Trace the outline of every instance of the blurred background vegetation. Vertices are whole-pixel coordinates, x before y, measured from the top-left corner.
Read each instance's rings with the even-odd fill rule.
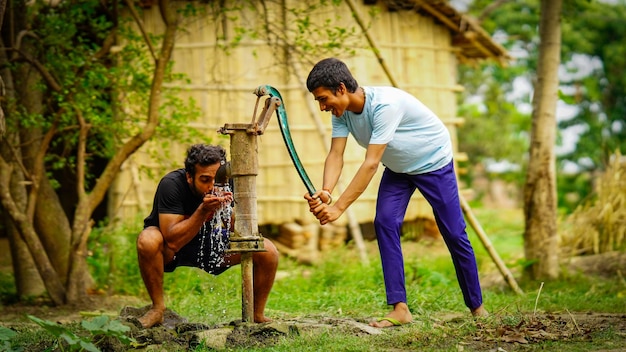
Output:
[[[626,249],[626,185],[624,153],[626,148],[626,35],[626,3],[622,1],[574,0],[564,2],[562,22],[562,59],[558,110],[559,134],[557,176],[561,250],[564,256],[602,253]],[[514,60],[505,66],[487,62],[460,68],[458,81],[466,88],[458,97],[460,109],[458,115],[467,118],[459,133],[460,148],[469,156],[462,179],[467,187],[476,190],[472,204],[486,232],[509,267],[516,273],[523,267],[523,216],[521,212],[521,193],[528,157],[532,105],[531,101],[537,63],[539,0],[509,1],[452,1],[462,12],[467,11],[499,42],[508,49]],[[280,265],[280,274],[269,303],[269,314],[278,317],[317,314],[364,317],[384,314],[388,308],[380,299],[384,294],[377,252],[368,242],[372,263],[364,267],[355,255],[352,242],[328,253],[315,265],[304,265],[286,256]],[[138,270],[134,245],[143,219],[136,219],[132,223],[113,226],[105,222],[96,225],[90,237],[88,263],[100,293],[138,296],[148,302]],[[406,261],[410,306],[420,315],[465,311],[449,259],[440,242],[425,242],[416,237],[404,240],[408,251],[416,251]],[[240,313],[240,282],[237,268],[217,277],[207,276],[194,269],[179,268],[176,275],[166,275],[167,298],[171,308],[192,319],[214,322],[236,319]],[[541,296],[539,308],[547,311],[567,309],[624,312],[626,288],[622,277],[592,278],[566,272],[561,279],[547,286]],[[496,271],[484,248],[471,232],[482,274],[488,275],[485,296],[492,311],[533,311],[539,283],[530,281],[520,283],[529,296],[514,296],[498,277],[488,276]],[[479,186],[486,179],[489,185],[501,180],[509,189],[507,207],[489,200],[491,188]],[[3,270],[0,274],[0,294],[4,305],[15,301],[15,290],[10,273]],[[183,122],[193,118],[192,108],[184,106],[171,91],[166,98],[175,116]],[[136,67],[124,67],[140,78],[141,87],[127,87],[128,93],[149,91],[148,71],[143,62]],[[73,14],[69,12],[53,23],[70,26],[73,30],[60,32],[59,41],[71,46],[70,31],[80,31],[80,26],[71,26],[66,18]],[[106,77],[104,73],[94,70],[89,91],[99,97]],[[54,61],[60,68],[80,67],[86,59],[75,57],[71,60]],[[92,104],[85,98],[86,109],[101,108],[100,117],[117,117],[108,113],[109,105]],[[79,25],[91,17],[85,8],[73,8],[80,16]],[[164,126],[157,132],[167,134],[184,130],[175,126]],[[91,39],[80,37],[83,45],[91,52]],[[145,101],[146,95],[138,94],[131,99]],[[110,140],[92,141],[110,147]],[[170,80],[185,79],[171,74]],[[111,140],[119,130],[111,130]],[[65,149],[59,144],[60,157]],[[101,32],[94,34],[102,42]],[[122,54],[135,57],[133,51]],[[95,182],[92,174],[88,181]]]

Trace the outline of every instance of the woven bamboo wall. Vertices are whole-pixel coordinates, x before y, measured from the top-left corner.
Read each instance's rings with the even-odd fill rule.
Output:
[[[244,41],[227,56],[216,41],[216,33],[223,30],[212,18],[206,18],[189,23],[184,33],[179,33],[173,59],[176,71],[183,72],[189,76],[191,83],[183,87],[185,96],[194,97],[202,111],[202,118],[191,125],[207,135],[205,142],[220,143],[229,150],[229,139],[215,132],[226,123],[248,123],[251,119],[256,97],[251,92],[260,85],[268,84],[278,89],[283,97],[295,146],[306,170],[315,185],[321,187],[323,164],[331,130],[330,113],[322,113],[311,95],[299,81],[306,79],[311,66],[293,65],[288,71],[286,66],[278,64],[281,50],[262,41]],[[380,11],[369,32],[377,44],[383,57],[399,87],[412,93],[437,113],[448,126],[454,141],[456,141],[456,94],[460,88],[456,82],[456,61],[449,31],[432,18],[410,10],[390,12],[380,6]],[[259,174],[257,178],[258,224],[279,224],[298,220],[313,221],[303,197],[305,190],[287,152],[275,116],[263,136],[259,137]],[[110,216],[128,219],[138,215],[143,217],[149,212],[158,178],[173,167],[182,167],[186,146],[175,146],[169,151],[176,166],[160,166],[149,158],[146,148],[127,162],[110,192]],[[360,85],[391,85],[371,50],[357,49],[357,56],[340,57],[347,63]],[[366,192],[350,207],[359,223],[371,222],[374,217],[377,187],[382,167]],[[346,186],[364,159],[365,151],[350,138],[346,154],[342,180]],[[348,6],[323,9],[312,20],[321,23],[328,19],[334,21],[337,10],[342,20],[337,26],[346,26],[345,21],[353,21]],[[406,214],[407,219],[433,216],[430,208],[417,193]],[[153,7],[144,13],[144,22],[149,31],[160,33],[162,28],[157,8]],[[251,12],[239,17],[240,25],[260,25],[258,13]],[[365,15],[372,7],[357,1],[361,15]],[[321,121],[326,138],[322,138],[314,119]],[[294,21],[287,16],[286,24],[275,18],[277,25],[292,26]],[[149,178],[142,172],[144,168],[152,170],[155,177]],[[308,57],[311,64],[324,57]],[[345,214],[337,223],[347,222]],[[288,3],[296,4],[298,0],[289,0]],[[363,35],[362,47],[367,44]],[[232,32],[234,24],[226,30]]]

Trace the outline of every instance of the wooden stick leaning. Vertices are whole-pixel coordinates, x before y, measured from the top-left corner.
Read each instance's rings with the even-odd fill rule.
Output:
[[[460,193],[459,197],[462,209],[468,221],[477,234],[483,245],[496,265],[498,269],[503,276],[505,280],[513,290],[516,293],[522,295],[524,293],[518,285],[515,279],[499,256],[488,237],[482,228],[482,227],[474,215],[469,205],[463,196]]]

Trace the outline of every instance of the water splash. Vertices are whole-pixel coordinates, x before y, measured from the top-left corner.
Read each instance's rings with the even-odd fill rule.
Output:
[[[229,247],[229,239],[231,227],[233,208],[232,202],[224,202],[221,206],[215,213],[212,218],[204,223],[201,230],[200,252],[198,258],[198,266],[205,271],[205,267],[212,268],[216,268],[223,267],[225,263],[224,259],[226,251]],[[232,192],[230,185],[228,183],[220,185],[216,185],[214,189],[214,194],[221,197],[227,192]]]

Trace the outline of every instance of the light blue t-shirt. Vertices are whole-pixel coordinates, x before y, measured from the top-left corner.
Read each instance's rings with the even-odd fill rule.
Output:
[[[450,163],[452,159],[452,150],[449,132],[441,120],[427,107],[416,98],[405,91],[392,87],[364,87],[366,98],[364,109],[360,115],[346,110],[341,117],[332,117],[332,137],[347,137],[351,133],[358,144],[365,148],[370,144],[387,144],[381,161],[388,168],[396,173],[419,174],[435,171]]]

